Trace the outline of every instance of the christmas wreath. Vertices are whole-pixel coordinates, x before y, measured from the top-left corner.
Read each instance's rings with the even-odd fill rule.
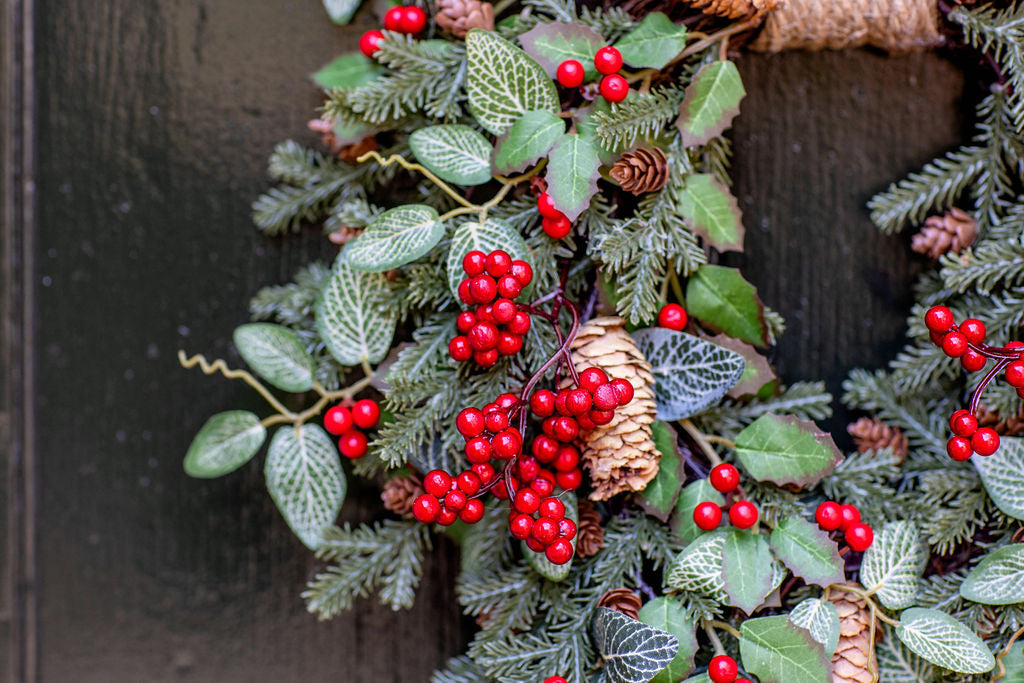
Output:
[[[467,651],[432,676],[432,682],[819,682],[1024,680],[1024,541],[1024,343],[1018,342],[1024,285],[1024,7],[955,7],[912,0],[857,0],[840,10],[822,0],[637,0],[601,9],[564,0],[505,1],[437,0],[436,5],[385,7],[382,26],[313,77],[328,95],[321,117],[309,125],[324,137],[322,151],[285,141],[274,150],[268,169],[280,184],[254,202],[254,222],[270,236],[320,223],[342,249],[333,264],[312,263],[288,284],[262,289],[249,305],[254,321],[234,330],[235,347],[253,373],[182,353],[181,364],[249,383],[274,410],[268,417],[237,409],[211,416],[187,450],[184,468],[193,477],[220,477],[250,462],[270,436],[264,467],[268,491],[291,529],[326,565],[302,593],[310,612],[327,619],[373,591],[394,610],[411,606],[433,533],[445,533],[460,545],[458,601],[480,626]],[[845,457],[814,421],[830,416],[831,397],[820,382],[782,386],[766,359],[784,324],[731,263],[743,248],[744,226],[730,187],[728,130],[745,93],[729,49],[874,45],[898,51],[944,42],[976,55],[991,75],[973,140],[873,198],[872,218],[884,232],[920,225],[910,247],[938,262],[918,283],[905,348],[886,371],[851,373],[843,401],[867,415],[848,427],[857,449]],[[352,477],[362,486],[379,485],[387,515],[372,524],[336,526]],[[347,22],[359,3],[324,0],[336,22]]]

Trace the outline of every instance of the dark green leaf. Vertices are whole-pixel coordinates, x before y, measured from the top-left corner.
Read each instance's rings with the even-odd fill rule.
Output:
[[[758,481],[769,481],[778,485],[794,484],[801,487],[813,485],[832,472],[843,459],[829,433],[820,431],[814,422],[799,419],[793,416],[780,417],[769,414],[759,418],[740,433],[736,438],[737,454],[747,472]]]
[[[429,252],[444,236],[444,228],[435,209],[427,205],[411,204],[390,209],[376,216],[361,234],[347,244],[343,252],[344,259],[352,269],[369,272],[384,272],[412,262]]]
[[[725,185],[710,174],[692,174],[686,178],[684,186],[679,194],[679,205],[680,211],[689,228],[705,239],[707,243],[720,251],[743,251],[744,230],[741,213],[736,199]]]
[[[723,549],[722,570],[725,591],[729,597],[729,603],[750,614],[761,604],[773,589],[772,580],[772,560],[769,544],[764,535],[738,529],[732,529],[727,532]]]
[[[647,67],[657,69],[662,69],[685,48],[687,31],[685,26],[674,24],[663,12],[652,12],[647,14],[638,26],[619,40],[615,45],[622,55],[624,62],[636,68]]]
[[[214,478],[233,471],[250,460],[265,442],[266,432],[257,415],[248,411],[236,410],[219,413],[208,419],[194,438],[184,459],[184,471],[190,476],[198,478]]]
[[[295,332],[284,326],[268,323],[249,323],[236,328],[233,335],[233,340],[241,355],[246,362],[255,372],[277,388],[291,392],[302,392],[310,390],[313,386],[314,362]]]
[[[666,597],[659,597],[645,603],[639,613],[640,621],[675,636],[680,644],[674,658],[664,670],[651,679],[651,683],[674,683],[694,669],[694,656],[698,648],[693,617],[687,615],[683,605],[677,601]]]
[[[340,56],[322,68],[313,75],[313,80],[324,89],[347,89],[362,86],[376,79],[380,75],[381,71],[377,63],[358,53],[351,53]]]
[[[797,517],[790,517],[781,521],[769,538],[776,557],[780,560],[797,576],[803,579],[806,583],[815,584],[825,587],[833,583],[841,583],[844,579],[844,563],[838,552],[836,542],[817,526]]]
[[[556,142],[550,153],[546,176],[548,191],[556,208],[564,213],[573,222],[589,206],[591,197],[597,193],[600,162],[598,151],[592,142],[578,135],[564,135]]]
[[[706,532],[697,527],[693,520],[693,511],[699,503],[707,501],[720,505],[724,505],[725,499],[704,477],[689,483],[681,492],[672,517],[672,526],[675,533],[684,544],[689,544]]]
[[[663,522],[667,521],[673,510],[679,495],[685,476],[676,443],[676,435],[672,427],[661,421],[655,421],[651,426],[655,444],[661,456],[658,472],[654,479],[650,481],[640,495],[640,504],[649,515],[656,517]]]
[[[497,142],[493,157],[493,171],[499,175],[506,175],[523,170],[545,156],[565,131],[565,122],[554,113],[547,111],[530,111],[519,118]]]
[[[741,77],[735,65],[729,61],[720,61],[705,65],[700,69],[686,89],[686,95],[680,107],[680,115],[675,124],[683,135],[684,144],[688,146],[699,146],[720,135],[730,126],[732,121],[739,112],[739,105],[745,93]]]
[[[1005,669],[1005,676],[999,679],[1000,683],[1024,683],[1024,643],[1017,641],[1002,658],[1002,663]]]
[[[825,653],[823,645],[813,639],[808,631],[793,624],[786,615],[745,620],[741,626],[740,651],[744,669],[757,676],[760,683],[830,683],[832,679],[830,659]]]
[[[672,661],[679,647],[679,642],[676,636],[629,617],[617,611],[598,606],[593,621],[594,644],[604,660],[606,674],[614,683],[647,683]]]
[[[598,74],[594,65],[594,54],[606,44],[603,38],[594,30],[580,23],[555,22],[539,23],[532,29],[520,35],[519,40],[525,52],[543,67],[549,78],[554,79],[559,65],[564,61],[571,59],[579,61],[584,68],[586,81],[595,78]]]
[[[706,327],[760,347],[768,347],[768,331],[764,316],[764,307],[752,285],[744,279],[737,269],[705,264],[690,279],[687,286],[686,297],[689,313],[699,319]]]

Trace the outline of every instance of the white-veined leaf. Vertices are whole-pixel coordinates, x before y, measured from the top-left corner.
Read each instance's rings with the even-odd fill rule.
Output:
[[[790,621],[796,625],[807,630],[815,640],[823,645],[826,656],[831,657],[837,648],[840,635],[840,622],[837,608],[832,602],[815,598],[808,598],[796,605],[789,614]]]
[[[323,0],[324,7],[333,23],[340,25],[344,25],[349,23],[361,4],[362,0]]]
[[[335,262],[331,276],[319,297],[316,306],[316,323],[318,331],[328,349],[338,362],[347,366],[358,365],[364,360],[372,364],[381,361],[388,353],[397,323],[397,312],[384,306],[381,300],[386,289],[386,281],[383,273],[370,273],[357,271],[346,263],[343,252]]]
[[[412,204],[393,208],[376,216],[361,234],[347,244],[343,252],[343,257],[348,265],[355,270],[370,272],[383,272],[414,261],[430,251],[444,235],[444,228],[435,209],[426,205]]]
[[[248,411],[237,410],[218,413],[209,418],[196,435],[191,443],[184,460],[184,471],[190,476],[198,478],[214,478],[233,471],[250,460],[262,446],[266,437],[266,432],[257,415]]]
[[[934,609],[910,608],[901,613],[899,625],[895,629],[896,635],[911,650],[927,660],[944,668],[961,673],[976,674],[988,672],[995,667],[995,659],[982,640],[972,631],[949,615]]]
[[[248,365],[259,375],[277,388],[291,392],[303,392],[312,389],[314,381],[314,365],[313,360],[296,334],[290,328],[270,323],[249,323],[237,327],[233,334],[233,340],[239,352]]]
[[[493,148],[490,142],[476,130],[465,125],[457,124],[441,124],[418,129],[409,136],[409,145],[418,162],[445,181],[466,186],[483,184],[491,180],[490,161]]]
[[[629,617],[617,611],[604,607],[598,607],[593,620],[594,643],[604,662],[606,675],[615,683],[647,683],[670,663],[677,652],[679,644],[676,636]]]
[[[1024,438],[1003,438],[997,451],[992,456],[971,458],[980,475],[985,488],[992,500],[1002,512],[1016,519],[1024,520]]]
[[[465,276],[462,266],[463,257],[470,251],[479,250],[486,254],[498,249],[504,250],[515,260],[531,261],[529,248],[520,234],[501,220],[489,218],[485,222],[471,221],[461,224],[455,231],[452,237],[447,262],[449,285],[454,296],[458,297],[458,286]]]
[[[694,656],[698,648],[694,618],[689,615],[680,602],[667,597],[657,597],[645,603],[639,612],[639,619],[645,623],[675,636],[679,643],[678,649],[670,664],[652,679],[650,683],[674,683],[694,669]]]
[[[879,668],[879,680],[888,683],[920,683],[924,681],[930,681],[934,679],[933,665],[910,650],[897,638],[890,632],[876,645],[876,651]],[[1023,681],[1013,683],[1024,683]]]
[[[991,605],[1006,605],[1024,602],[1024,544],[1013,544],[991,551],[970,572],[959,588],[960,596],[974,602]]]
[[[757,676],[760,683],[828,683],[832,680],[830,659],[825,653],[823,645],[815,640],[807,630],[795,625],[784,615],[745,620],[741,626],[740,651],[744,669]]]
[[[860,578],[862,584],[873,593],[883,605],[891,609],[902,609],[915,604],[919,593],[919,580],[924,570],[927,554],[922,545],[919,531],[914,523],[909,521],[887,522],[875,536],[872,544],[865,552],[862,560]]]
[[[844,579],[844,563],[838,552],[837,544],[816,525],[810,523],[799,517],[789,517],[782,520],[772,532],[770,538],[771,547],[777,557],[797,576],[803,579],[806,583],[815,584],[825,587],[833,583],[841,583]]]
[[[799,419],[794,416],[779,416],[768,414],[762,416],[743,430],[736,438],[736,452],[745,469],[758,481],[769,481],[778,485],[794,484],[801,487],[815,484],[831,472],[842,460],[842,455],[834,443],[830,434],[820,431],[815,422]]]
[[[706,596],[719,602],[726,602],[728,597],[725,591],[722,569],[722,561],[726,535],[726,531],[717,531],[702,535],[681,551],[666,576],[666,583],[673,588]]]

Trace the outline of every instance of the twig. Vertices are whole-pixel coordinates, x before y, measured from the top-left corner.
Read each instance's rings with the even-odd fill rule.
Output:
[[[713,466],[717,466],[723,462],[720,457],[708,441],[706,436],[688,419],[679,420],[680,426],[692,437]]]

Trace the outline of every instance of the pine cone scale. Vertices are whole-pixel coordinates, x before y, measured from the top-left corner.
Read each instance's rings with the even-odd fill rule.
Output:
[[[632,152],[624,153],[609,171],[609,175],[627,191],[637,195],[655,191],[662,189],[667,182],[669,170],[666,156],[661,148],[640,148]]]
[[[443,30],[459,38],[464,38],[469,30],[476,28],[490,31],[494,31],[494,8],[490,3],[477,0],[439,0],[437,4],[436,22]]]
[[[878,666],[871,638],[872,615],[866,601],[858,595],[840,586],[831,588],[828,599],[836,607],[840,621],[840,639],[835,653],[832,658],[832,683],[873,683],[878,680]],[[860,588],[853,583],[849,587]]]

